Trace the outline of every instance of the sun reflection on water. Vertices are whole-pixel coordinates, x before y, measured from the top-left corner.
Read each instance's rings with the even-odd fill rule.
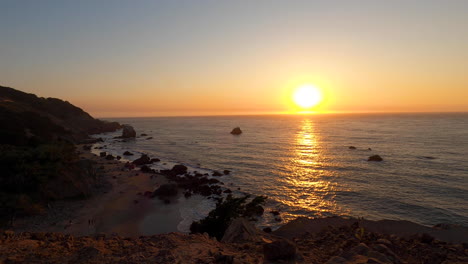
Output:
[[[324,216],[336,214],[339,210],[334,198],[337,185],[333,173],[325,169],[324,153],[324,149],[321,143],[320,136],[316,131],[314,122],[307,118],[302,121],[301,126],[295,136],[294,148],[291,151],[291,157],[287,164],[287,173],[283,179],[287,187],[284,191],[286,190],[285,199],[281,202],[300,211],[308,212],[312,211],[317,216]]]

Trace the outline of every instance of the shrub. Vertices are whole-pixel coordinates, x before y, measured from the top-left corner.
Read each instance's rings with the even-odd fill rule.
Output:
[[[234,198],[232,195],[228,195],[225,200],[220,199],[216,205],[216,209],[211,210],[207,217],[199,221],[195,221],[191,224],[190,229],[191,233],[208,233],[210,236],[215,237],[220,241],[233,219],[240,217],[252,217],[251,208],[257,208],[264,204],[267,198],[266,196],[257,196],[248,203],[247,200],[251,197],[248,195],[238,198]]]

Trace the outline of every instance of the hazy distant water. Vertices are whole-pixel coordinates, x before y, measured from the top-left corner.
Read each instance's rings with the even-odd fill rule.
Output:
[[[343,215],[360,216],[369,219],[402,219],[428,225],[440,223],[454,223],[468,226],[468,114],[403,114],[393,115],[374,114],[366,115],[267,116],[191,117],[112,119],[135,126],[138,134],[145,133],[154,138],[148,141],[142,138],[129,142],[106,143],[110,152],[121,155],[124,150],[147,153],[168,163],[155,168],[170,167],[175,163],[183,163],[197,171],[230,169],[232,175],[221,178],[233,190],[240,187],[242,192],[257,195],[263,194],[269,197],[268,208],[279,209],[285,221],[301,216],[315,217],[333,215]],[[188,223],[194,218],[199,218],[214,205],[207,203],[181,211]],[[384,162],[368,162],[367,157],[378,153],[384,158]],[[276,224],[271,215],[266,213],[261,225]],[[229,133],[237,125],[245,132],[239,136],[234,136]],[[358,150],[350,150],[348,146],[355,146]]]

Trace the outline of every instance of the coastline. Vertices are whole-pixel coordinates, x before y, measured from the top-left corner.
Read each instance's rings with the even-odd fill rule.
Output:
[[[272,263],[266,259],[264,246],[275,241],[290,241],[295,249],[295,263],[367,263],[361,261],[381,261],[371,263],[405,263],[404,261],[434,257],[433,252],[445,252],[444,259],[451,260],[444,263],[463,263],[468,260],[468,229],[463,227],[447,226],[432,228],[406,221],[347,219],[340,217],[333,217],[313,219],[299,218],[283,225],[277,230],[270,234],[257,230],[246,235],[239,231],[248,240],[240,241],[219,242],[205,234],[186,234],[175,232],[179,221],[177,203],[165,204],[161,201],[141,195],[146,190],[152,191],[158,186],[169,182],[164,175],[155,173],[145,173],[137,168],[133,170],[124,170],[124,162],[100,157],[88,151],[83,151],[82,145],[78,145],[81,159],[93,159],[98,167],[102,166],[102,175],[99,185],[88,199],[63,201],[54,202],[46,215],[20,219],[14,229],[0,232],[0,261],[11,262],[31,261],[53,263],[61,263],[65,261],[72,263],[110,263],[118,261],[125,263],[192,263],[197,259],[206,263]],[[157,227],[155,233],[142,234],[142,224],[148,215],[152,215]],[[374,252],[383,245],[390,250],[379,255]],[[425,257],[417,255],[420,250],[432,252]],[[219,262],[220,259],[234,259],[238,262]],[[161,210],[153,211],[156,202]],[[362,228],[362,236],[357,236]]]

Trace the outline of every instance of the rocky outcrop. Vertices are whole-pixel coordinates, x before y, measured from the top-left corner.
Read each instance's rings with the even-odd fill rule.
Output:
[[[233,129],[230,133],[234,135],[238,135],[242,134],[242,129],[241,131],[240,127],[237,127]]]
[[[222,236],[221,242],[228,243],[238,243],[253,242],[257,242],[262,241],[262,237],[259,232],[251,222],[244,218],[235,218],[231,223],[225,232],[223,238]]]
[[[126,124],[122,126],[122,134],[121,138],[135,138],[136,136],[136,132],[132,126]]]
[[[7,87],[0,86],[0,122],[2,125],[0,128],[0,144],[4,141],[9,144],[18,145],[28,145],[31,141],[38,142],[47,142],[54,141],[60,138],[75,143],[88,139],[88,135],[106,132],[114,131],[120,128],[120,124],[113,122],[108,122],[95,119],[83,110],[65,101],[54,98],[42,98]]]

